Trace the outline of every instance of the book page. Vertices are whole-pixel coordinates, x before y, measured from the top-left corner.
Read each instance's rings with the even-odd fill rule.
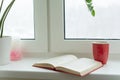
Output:
[[[80,58],[82,59],[78,59],[75,61],[69,62],[71,63],[61,64],[61,65],[56,67],[57,71],[58,70],[64,71],[70,73],[77,74],[82,76],[98,68],[102,66],[102,63],[97,61],[95,61],[91,59],[85,58]],[[78,74],[78,73],[79,73],[80,74]]]
[[[55,67],[61,64],[65,63],[70,62],[77,59],[77,57],[73,55],[62,55],[64,56],[60,56],[48,59],[40,61],[41,62],[34,63],[37,64],[50,64],[54,66]]]

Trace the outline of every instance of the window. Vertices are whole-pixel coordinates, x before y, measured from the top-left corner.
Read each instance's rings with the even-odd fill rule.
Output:
[[[30,56],[33,56],[44,53],[48,51],[48,41],[47,37],[48,39],[47,33],[48,35],[47,30],[47,0],[16,0],[14,5],[11,9],[10,13],[7,18],[6,25],[5,24],[6,28],[6,33],[4,33],[5,35],[9,34],[14,36],[19,36],[19,34],[22,39],[21,42],[22,44],[23,52]],[[10,0],[6,0],[8,1]]]
[[[91,43],[95,41],[100,41],[98,40],[83,40],[69,39],[65,39],[65,37],[67,38],[81,38],[81,36],[79,37],[73,36],[71,37],[71,35],[69,36],[64,35],[64,33],[67,27],[65,29],[64,26],[64,0],[33,0],[33,12],[34,18],[33,16],[34,26],[34,35],[35,39],[27,40],[22,40],[23,46],[22,46],[26,53],[30,53],[28,54],[33,56],[38,55],[39,55],[50,52],[51,53],[84,53],[82,54],[87,53],[87,56],[90,53],[92,53]],[[120,45],[120,41],[118,40],[116,41],[115,39],[114,42],[111,38],[111,40],[105,40],[108,41],[110,44],[110,53],[119,53],[120,51],[119,47]],[[83,10],[82,11],[84,12],[81,12],[86,14],[82,14],[88,16],[90,19],[90,21],[92,17],[93,18],[87,9],[87,8]],[[90,36],[86,36],[85,38],[91,38],[91,34]],[[119,16],[118,18],[118,20],[116,16],[116,20],[118,21],[119,20]],[[84,1],[81,1],[81,3],[83,2],[84,4]],[[83,5],[84,7],[87,5]],[[105,38],[104,36],[101,38]],[[102,37],[98,37],[96,38],[100,38]],[[98,15],[100,13],[99,11]],[[118,22],[114,22],[117,23],[119,23]],[[98,4],[96,7],[97,8]],[[99,9],[94,9],[97,10]],[[83,34],[82,37],[83,39]],[[83,11],[85,10],[85,12]],[[92,37],[94,37],[93,35]],[[96,14],[97,16],[97,13]]]
[[[5,28],[5,32],[4,35],[15,36],[19,37],[18,36],[23,39],[33,39],[35,38],[34,33],[34,19],[33,15],[34,17],[33,12],[34,14],[33,9],[33,0],[16,0],[13,6],[12,7],[12,8],[6,20]],[[3,8],[4,8],[8,7],[5,5],[9,5],[7,4],[10,3],[11,0],[5,0],[4,3]]]
[[[35,40],[22,40],[23,45],[23,49],[26,51],[23,51],[29,54],[27,55],[33,56],[38,55],[36,56],[40,55],[44,55],[41,53],[45,53],[48,52],[48,35],[47,20],[47,0],[33,0],[34,10],[34,24],[35,30],[34,34],[35,36]]]
[[[84,53],[82,54],[88,53],[86,54],[92,53],[92,48],[91,46],[92,42],[96,41],[100,41],[98,40],[87,40],[81,39],[83,40],[73,39],[64,39],[65,37],[70,38],[72,37],[71,36],[73,37],[72,38],[76,38],[76,36],[72,36],[72,35],[69,36],[64,36],[64,3],[63,5],[64,1],[65,0],[50,0],[49,3],[49,18],[50,34],[50,49],[52,52],[63,53]],[[119,53],[120,51],[119,47],[120,45],[120,41],[118,40],[112,40],[112,39],[111,37],[111,40],[99,40],[102,41],[108,41],[110,44],[110,53]],[[82,15],[85,15],[90,18],[90,21],[92,17],[88,10],[86,9],[88,8],[84,9],[83,7],[81,14],[82,12]],[[91,38],[91,36],[95,38],[105,38],[106,36],[99,37],[99,36],[97,37],[93,35],[88,35],[90,36],[85,36],[85,38]],[[104,17],[104,15],[107,15],[106,12],[104,13],[103,12],[99,12],[95,14],[97,15],[98,13],[98,16],[95,17],[98,17],[101,14],[99,13],[104,14],[102,17]],[[119,21],[119,17],[115,16],[115,18],[117,22],[114,22],[118,24],[120,23],[118,23]],[[101,5],[97,5],[97,6],[95,5],[98,9],[94,9],[99,11],[99,9],[99,7],[101,11]],[[114,32],[114,34],[112,37],[114,38],[118,37],[117,33]],[[117,11],[119,9],[115,6],[111,6],[115,8],[111,10],[113,10]],[[120,12],[116,13],[112,12],[113,13],[108,13],[112,15],[113,14],[118,15],[119,13]],[[81,36],[79,36],[83,38],[84,35],[87,35],[85,34]],[[105,9],[107,7],[103,7],[103,10],[105,10]],[[107,16],[108,17],[111,15],[106,16],[106,18],[107,19],[108,19]],[[84,1],[81,1],[81,3],[84,3]],[[83,5],[84,8],[87,5]],[[109,24],[109,23],[105,24],[108,26]],[[106,9],[106,10],[110,11],[109,9]],[[99,25],[102,25],[98,27],[100,27],[103,25],[101,24]],[[110,32],[106,34],[111,34]],[[74,0],[76,1],[78,1],[78,0]],[[99,24],[98,21],[97,24]],[[115,35],[117,36],[113,37]],[[107,39],[109,37],[108,35]],[[66,0],[68,1],[70,0]],[[75,1],[73,0],[71,0],[73,1]],[[96,2],[95,4],[97,4]],[[114,4],[116,4],[115,2]],[[118,2],[117,4],[119,4]],[[113,17],[109,17],[111,18]],[[86,25],[85,23],[84,25]],[[91,25],[93,25],[92,23]],[[113,24],[115,25],[117,24]],[[116,27],[118,27],[117,25]],[[111,24],[111,21],[110,23]],[[96,26],[96,23],[95,24]]]
[[[95,8],[96,12],[96,16],[95,17],[91,16],[89,12],[85,3],[85,1],[77,0],[65,0],[65,39],[84,39],[82,40],[88,39],[86,40],[91,39],[120,39],[120,21],[119,23],[120,19],[120,15],[119,17],[120,11],[120,1],[118,0],[117,1],[111,0],[104,0],[96,1],[98,0],[93,0],[93,4]]]

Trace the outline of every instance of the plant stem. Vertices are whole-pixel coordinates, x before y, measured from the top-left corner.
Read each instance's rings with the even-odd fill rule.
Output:
[[[2,7],[4,0],[2,0],[0,6],[0,12],[1,14]]]
[[[1,31],[0,36],[1,38],[3,36],[4,24],[6,18],[12,6],[15,1],[16,0],[12,0],[11,2],[5,10],[0,21],[0,27]]]

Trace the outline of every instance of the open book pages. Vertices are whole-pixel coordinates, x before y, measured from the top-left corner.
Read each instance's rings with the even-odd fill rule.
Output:
[[[56,67],[56,71],[57,70],[65,72],[68,72],[69,73],[78,75],[83,76],[95,70],[96,69],[101,67],[102,65],[102,63],[97,61],[92,60],[92,59],[85,58],[82,58],[78,59],[74,61],[68,62],[70,63],[62,64]]]
[[[42,60],[38,62],[37,61],[34,65],[33,63],[33,66],[47,68],[54,69],[55,67],[60,65],[63,64],[70,62],[74,60],[77,60],[77,57],[73,55],[65,55],[63,56],[59,56],[48,59]]]
[[[92,59],[86,58],[79,58],[79,60],[76,56],[72,55],[63,55],[65,56],[61,56],[48,59],[40,61],[32,65],[35,67],[38,67],[50,69],[57,70],[55,71],[60,71],[73,74],[81,76],[83,76],[89,73],[90,73],[95,70],[103,66],[101,62],[96,61]]]

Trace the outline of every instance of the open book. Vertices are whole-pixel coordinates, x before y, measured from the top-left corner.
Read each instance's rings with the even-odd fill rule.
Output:
[[[92,59],[86,58],[79,58],[79,60],[76,56],[72,55],[62,55],[64,56],[60,56],[44,60],[41,61],[33,64],[34,67],[36,67],[50,69],[62,72],[73,74],[77,75],[82,76],[86,75],[99,68],[103,66],[101,62],[96,61]]]

